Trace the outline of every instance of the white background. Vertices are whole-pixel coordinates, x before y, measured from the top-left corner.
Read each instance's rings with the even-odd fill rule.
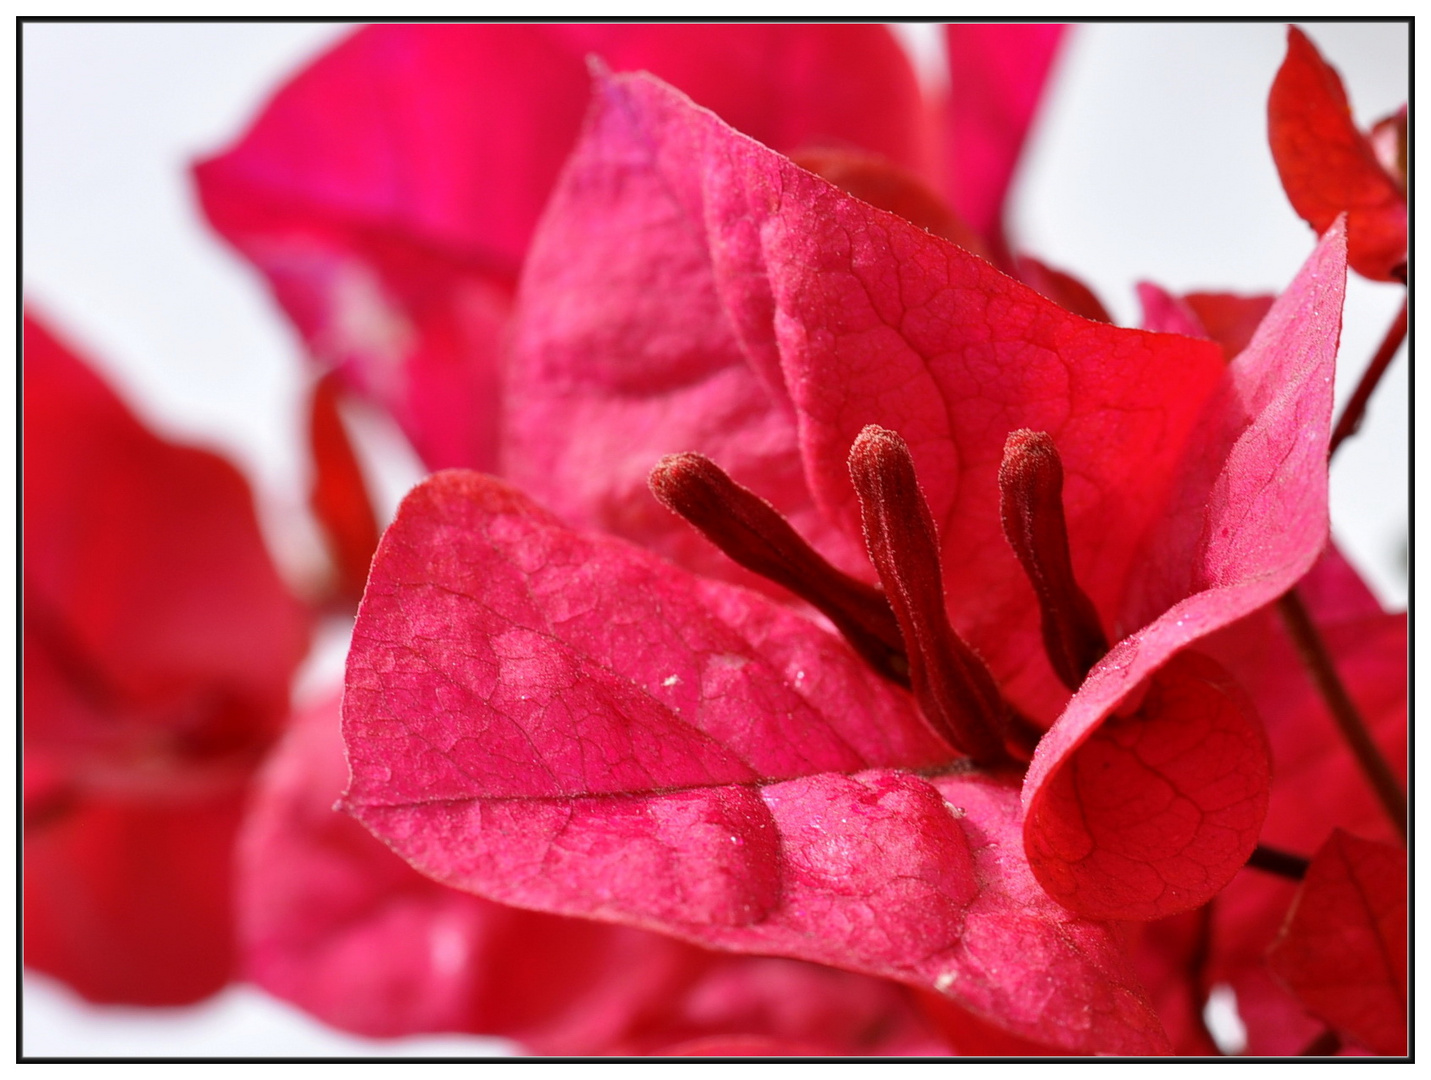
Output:
[[[270,304],[255,275],[205,229],[192,196],[186,164],[231,142],[284,76],[347,31],[339,24],[28,24],[23,27],[23,274],[27,299],[96,362],[149,423],[171,435],[212,445],[236,460],[254,480],[277,558],[296,575],[312,560],[312,537],[304,531],[300,344]],[[1265,100],[1286,41],[1282,24],[1093,24],[1077,29],[1064,51],[1015,191],[1012,232],[1022,248],[1089,281],[1122,324],[1138,324],[1133,283],[1148,279],[1173,290],[1277,291],[1289,281],[1314,244],[1312,234],[1286,204],[1266,147]],[[87,1006],[47,979],[26,977],[24,1050],[31,1055],[482,1053],[503,1043],[455,1039],[375,1043],[335,1033],[251,989],[234,988],[209,1003],[185,1010],[128,1010]],[[1408,475],[1407,362],[1403,352],[1382,384],[1361,433],[1340,451],[1332,474],[1333,532],[1389,605],[1404,605]],[[1362,126],[1394,110],[1407,98],[1407,31],[1399,24],[1312,24],[1304,27],[1343,75]],[[1352,278],[1337,385],[1339,403],[1348,394],[1400,303],[1401,289]],[[419,470],[382,418],[368,416],[363,432],[385,505],[391,507]],[[928,26],[903,29],[929,77],[939,78],[939,42]],[[300,692],[332,678],[344,646],[339,636],[323,646]]]

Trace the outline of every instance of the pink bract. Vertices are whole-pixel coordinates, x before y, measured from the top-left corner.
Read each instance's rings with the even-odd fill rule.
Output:
[[[1157,1052],[1163,1036],[1124,968],[1116,931],[1072,915],[1043,896],[1019,854],[1017,781],[948,768],[953,755],[925,726],[905,694],[880,680],[824,629],[754,593],[695,577],[617,541],[572,533],[521,495],[491,478],[456,472],[436,475],[412,492],[383,541],[350,653],[344,728],[354,777],[344,805],[367,826],[426,873],[470,891],[519,905],[648,927],[721,948],[797,956],[938,989],[970,1012],[1026,1038],[1050,1039],[1065,1051]]]
[[[1001,245],[1004,203],[1014,169],[1066,27],[1061,25],[967,23],[947,25],[943,30],[949,54],[951,83],[947,114],[946,166],[951,205],[963,220],[991,241]]]
[[[945,1048],[924,1031],[904,990],[890,983],[790,960],[728,956],[636,929],[510,908],[439,884],[416,872],[348,816],[332,812],[347,778],[336,698],[319,702],[299,714],[263,771],[240,845],[240,938],[246,974],[260,986],[340,1028],[378,1037],[428,1032],[469,1032],[510,1037],[532,1052],[546,1054],[640,1054],[693,1039],[803,1040],[823,1054],[942,1053]]]
[[[1186,723],[1156,739],[1146,722],[1130,730],[1128,716],[1104,723],[1152,675],[1154,688],[1173,676],[1157,672],[1177,651],[1271,602],[1308,571],[1325,542],[1328,528],[1325,459],[1331,408],[1331,386],[1345,276],[1343,236],[1334,229],[1264,320],[1251,344],[1228,365],[1227,377],[1202,426],[1202,455],[1192,455],[1180,468],[1179,486],[1140,553],[1141,571],[1124,600],[1130,626],[1142,625],[1093,670],[1036,752],[1025,782],[1026,835],[1034,868],[1053,895],[1093,915],[1153,918],[1198,906],[1226,884],[1256,843],[1266,805],[1267,771],[1264,737],[1252,710],[1235,704],[1204,710],[1205,738],[1195,754],[1177,745],[1192,730]],[[1148,770],[1142,783],[1113,784],[1125,797],[1099,812],[1075,792],[1070,768],[1095,788],[1116,769]],[[1157,836],[1134,839],[1119,872],[1105,864],[1099,832],[1129,840],[1137,818],[1147,819],[1155,809],[1167,816]],[[1153,869],[1164,858],[1175,860],[1180,869]],[[1131,799],[1131,790],[1142,790],[1151,802]],[[1112,885],[1119,897],[1098,891]]]

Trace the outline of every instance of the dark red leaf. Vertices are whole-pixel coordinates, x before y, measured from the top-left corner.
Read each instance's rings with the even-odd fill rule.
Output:
[[[1407,855],[1403,848],[1357,838],[1338,829],[1317,853],[1300,888],[1281,936],[1268,952],[1268,962],[1274,972],[1310,1010],[1350,1038],[1380,1054],[1398,1055],[1407,1053]]]

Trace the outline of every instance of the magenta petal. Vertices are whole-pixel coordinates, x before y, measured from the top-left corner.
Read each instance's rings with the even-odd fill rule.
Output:
[[[947,184],[956,213],[986,238],[998,233],[1006,194],[1025,138],[1036,111],[1045,83],[1066,26],[1053,24],[960,23],[944,27],[950,66],[950,99],[948,104],[946,158]]]
[[[666,454],[698,450],[788,516],[802,534],[850,572],[871,574],[861,546],[832,528],[813,507],[800,460],[793,414],[770,335],[769,309],[747,316],[722,297],[722,273],[711,261],[724,243],[719,224],[758,226],[742,207],[715,208],[709,185],[721,182],[722,169],[706,158],[731,143],[747,154],[760,149],[690,102],[646,78],[615,78],[601,83],[591,117],[535,240],[523,280],[514,333],[505,423],[504,472],[573,525],[602,529],[640,542],[705,573],[755,583],[651,498],[645,481],[653,464]],[[758,238],[745,234],[738,242],[758,245]]]
[[[249,487],[234,466],[210,451],[172,443],[149,431],[75,352],[28,314],[24,317],[24,961],[55,976],[91,1000],[149,1005],[187,1004],[218,991],[234,975],[231,851],[246,782],[283,722],[290,679],[306,647],[307,617],[274,568],[263,542]]]
[[[1099,730],[1108,717],[1180,649],[1272,601],[1307,572],[1325,543],[1327,527],[1326,454],[1333,370],[1345,277],[1345,244],[1341,228],[1330,231],[1287,292],[1275,304],[1251,344],[1230,366],[1224,391],[1210,404],[1201,454],[1191,456],[1182,471],[1180,490],[1166,508],[1163,527],[1150,539],[1124,621],[1144,628],[1121,641],[1091,674],[1039,746],[1025,781],[1026,839],[1038,878],[1060,902],[1111,918],[1121,909],[1103,888],[1117,888],[1111,863],[1100,869],[1085,851],[1056,839],[1065,826],[1059,795],[1071,781],[1063,772],[1093,752],[1091,746],[1111,736]],[[1200,888],[1185,877],[1177,889],[1161,890],[1151,879],[1144,895],[1127,897],[1124,917],[1158,917],[1201,904],[1227,883],[1251,849],[1259,822],[1228,831],[1209,816],[1192,837],[1165,836],[1166,853],[1197,846],[1209,870]],[[1248,771],[1235,791],[1219,786],[1199,805],[1206,810],[1252,799],[1258,782]],[[1123,793],[1130,805],[1144,794],[1131,788]],[[1250,753],[1257,740],[1246,732],[1240,739]]]
[[[344,728],[354,775],[345,807],[421,871],[461,888],[517,905],[659,929],[721,949],[785,954],[933,987],[989,1020],[1026,1037],[1044,1037],[1051,1012],[1067,1020],[1063,1049],[1147,1052],[1163,1047],[1161,1030],[1125,970],[1117,934],[1065,912],[1042,895],[1018,852],[1018,794],[1009,783],[969,774],[926,779],[903,769],[931,769],[952,756],[922,724],[907,696],[868,672],[841,641],[755,594],[698,579],[618,542],[571,533],[515,491],[477,474],[443,472],[411,493],[381,545],[350,653]]]
[[[1131,716],[1106,719],[1041,783],[1024,828],[1028,857],[1043,886],[1063,904],[1095,918],[1155,919],[1197,907],[1220,889],[1244,863],[1257,842],[1268,801],[1269,768],[1266,738],[1246,696],[1217,665],[1193,652],[1180,653],[1153,676],[1145,696]]]

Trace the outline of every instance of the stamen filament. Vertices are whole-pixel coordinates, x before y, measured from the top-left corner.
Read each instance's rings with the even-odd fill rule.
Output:
[[[1004,741],[1010,727],[1009,712],[987,667],[950,626],[945,608],[938,540],[930,509],[919,486],[908,447],[896,433],[871,425],[854,441],[848,462],[860,503],[866,543],[902,633],[909,662],[910,686],[928,722],[948,741],[980,764],[1008,762],[1010,757]]]
[[[909,670],[900,629],[883,592],[836,569],[807,543],[772,505],[735,482],[711,460],[696,452],[665,456],[653,469],[648,480],[653,493],[663,505],[685,519],[737,564],[790,590],[826,615],[862,658],[879,673],[902,686],[909,687]]]
[[[1075,581],[1062,500],[1063,473],[1059,454],[1049,434],[1019,429],[1008,435],[999,474],[1003,530],[1033,587],[1040,607],[1042,634],[1047,655],[1056,674],[1070,690],[1077,690],[1093,666],[1107,653],[1110,646],[1092,602]]]

